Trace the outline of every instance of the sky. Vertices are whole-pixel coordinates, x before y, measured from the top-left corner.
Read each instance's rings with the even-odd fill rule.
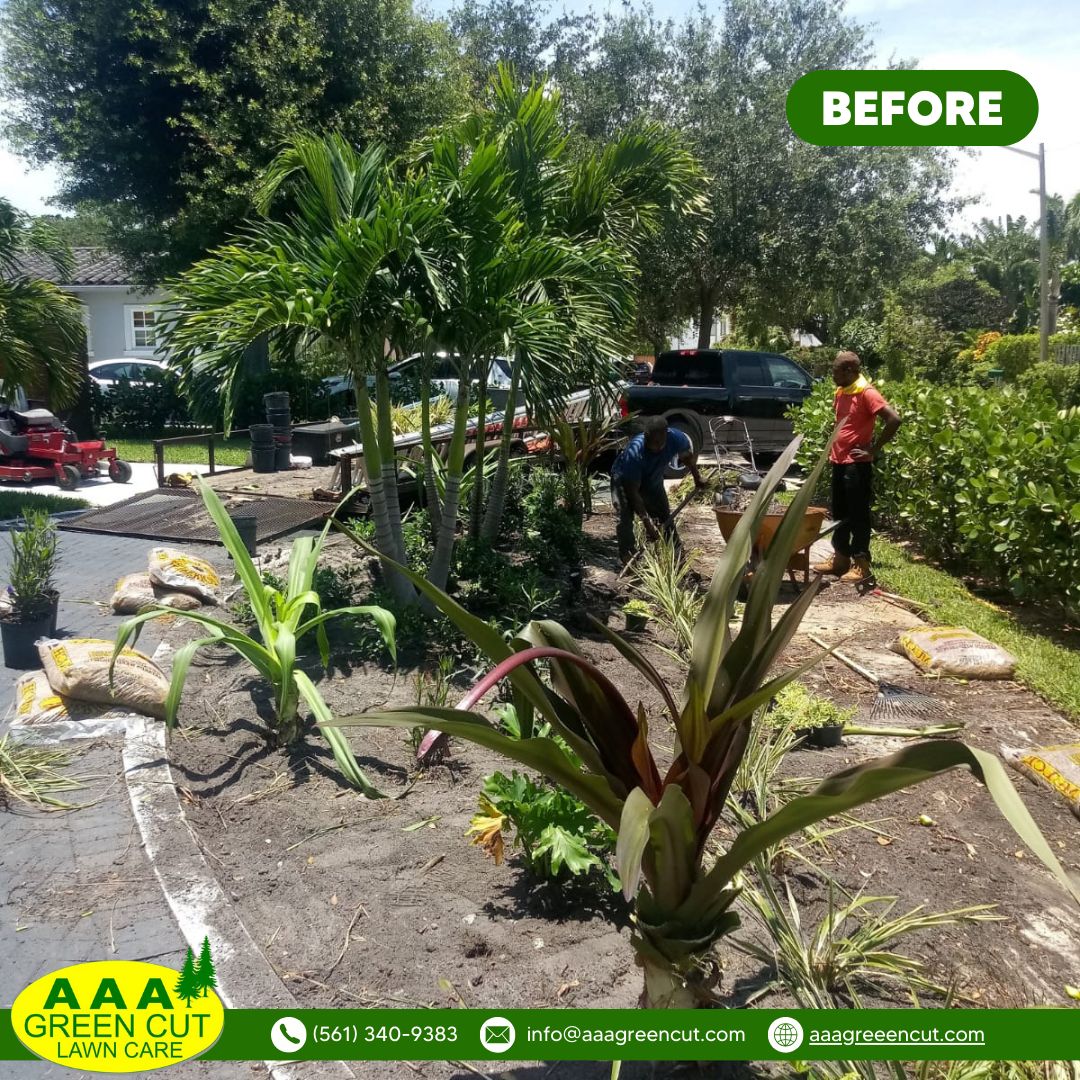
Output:
[[[953,0],[849,0],[847,12],[869,27],[881,62],[892,57],[917,60],[922,69],[1010,69],[1024,76],[1036,88],[1041,110],[1035,130],[1019,147],[1035,151],[1040,141],[1046,144],[1047,191],[1071,197],[1080,187],[1080,0],[1027,4],[1001,0],[966,5]],[[953,188],[954,194],[977,200],[954,220],[954,228],[962,230],[982,218],[1025,215],[1030,219],[1038,218],[1037,162],[993,146],[960,155]],[[0,145],[0,193],[26,212],[48,212],[48,199],[57,192],[58,173],[51,168],[29,170],[19,158]],[[658,15],[680,17],[696,5],[696,0],[653,0]],[[615,8],[620,0],[563,0],[567,11]],[[449,7],[445,0],[435,0],[435,9]]]

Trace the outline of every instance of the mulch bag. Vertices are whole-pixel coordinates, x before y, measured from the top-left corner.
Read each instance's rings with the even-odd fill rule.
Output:
[[[14,714],[11,727],[25,740],[51,742],[69,739],[99,737],[124,732],[128,719],[139,715],[129,710],[74,700],[57,694],[43,671],[25,673],[16,683]]]
[[[221,579],[214,567],[207,561],[175,549],[155,548],[150,551],[148,571],[151,582],[162,589],[187,593],[196,597],[206,604],[218,604],[218,595],[221,585]]]
[[[964,627],[917,627],[901,634],[893,647],[895,651],[905,655],[922,670],[946,676],[987,680],[1012,678],[1016,667],[1016,658],[999,646]]]
[[[1062,797],[1075,815],[1080,818],[1080,743],[1015,750],[1007,747],[1004,752],[1006,759],[1013,767],[1039,784],[1045,785]]]
[[[202,606],[202,602],[195,596],[185,592],[170,591],[154,585],[147,572],[124,575],[117,583],[110,602],[115,614],[134,614],[146,607],[154,604],[184,611],[193,610]]]
[[[120,706],[144,714],[164,719],[169,679],[149,657],[133,649],[125,648],[116,659],[111,686],[109,672],[115,643],[105,639],[73,638],[64,640],[44,639],[38,643],[39,654],[50,686],[60,696],[81,701]]]

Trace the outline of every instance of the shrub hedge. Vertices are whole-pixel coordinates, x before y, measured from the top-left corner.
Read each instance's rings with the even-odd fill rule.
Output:
[[[901,431],[879,461],[875,486],[878,520],[916,538],[924,550],[1006,587],[1018,598],[1054,601],[1070,612],[1080,612],[1080,408],[1061,409],[1047,392],[1010,387],[939,386],[916,380],[879,385],[905,419]],[[797,432],[807,436],[799,456],[806,465],[821,451],[833,426],[833,387],[822,384],[793,416]]]

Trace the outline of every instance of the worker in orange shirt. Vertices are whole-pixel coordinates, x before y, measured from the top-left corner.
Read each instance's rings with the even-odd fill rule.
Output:
[[[871,511],[873,500],[873,463],[880,449],[894,437],[902,422],[899,414],[861,372],[861,361],[855,352],[841,352],[833,363],[833,380],[835,384],[835,416],[839,427],[830,454],[832,472],[831,515],[838,524],[832,536],[833,554],[829,560],[812,566],[816,573],[838,575],[842,582],[861,584],[873,580],[870,555]],[[879,417],[883,423],[877,430]]]

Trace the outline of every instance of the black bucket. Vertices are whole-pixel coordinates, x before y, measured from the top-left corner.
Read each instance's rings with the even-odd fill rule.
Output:
[[[290,407],[290,396],[288,392],[272,392],[264,395],[264,406],[268,414],[274,411],[281,411],[288,412]]]
[[[271,473],[276,471],[276,449],[272,445],[268,447],[252,446],[252,459],[253,471],[257,473]]]
[[[283,471],[291,468],[291,441],[287,443],[278,442],[275,446],[275,467],[277,471]]]
[[[55,637],[58,611],[58,593],[50,597],[49,605],[39,618],[28,622],[0,621],[0,638],[2,642],[5,667],[17,670],[36,669],[42,667],[39,653],[35,642],[42,637]]]
[[[272,425],[268,424],[252,424],[249,429],[249,435],[252,447],[269,447],[273,446],[274,432]]]
[[[257,534],[257,519],[255,513],[250,510],[231,512],[230,517],[248,554],[254,556],[256,552]]]

